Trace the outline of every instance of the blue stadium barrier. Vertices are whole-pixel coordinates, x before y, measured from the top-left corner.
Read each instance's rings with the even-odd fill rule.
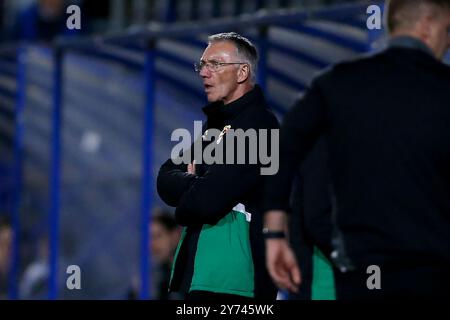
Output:
[[[14,150],[13,146],[15,127],[14,128],[15,118],[16,89],[17,83],[16,60],[16,50],[14,46],[0,49],[0,156],[0,187],[0,211],[3,213],[11,213],[13,205],[13,193],[12,191],[14,182],[13,180]]]

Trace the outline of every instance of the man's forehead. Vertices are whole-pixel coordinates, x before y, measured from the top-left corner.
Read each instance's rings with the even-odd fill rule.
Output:
[[[232,43],[224,41],[220,41],[222,42],[215,42],[208,45],[208,46],[203,53],[202,58],[202,60],[216,60],[221,58],[234,57],[236,53],[236,49],[234,45]]]

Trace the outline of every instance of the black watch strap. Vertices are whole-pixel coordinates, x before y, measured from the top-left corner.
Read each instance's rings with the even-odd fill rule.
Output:
[[[264,228],[263,231],[263,237],[266,239],[285,239],[286,237],[286,235],[284,231],[270,231],[268,228]]]

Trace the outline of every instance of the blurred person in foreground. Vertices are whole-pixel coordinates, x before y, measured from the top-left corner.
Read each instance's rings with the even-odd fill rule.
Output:
[[[277,293],[265,267],[264,246],[262,230],[262,215],[260,202],[263,190],[263,176],[261,172],[262,165],[260,159],[254,164],[248,162],[251,149],[249,139],[245,139],[245,150],[229,149],[227,142],[233,141],[227,130],[243,130],[254,129],[258,139],[265,139],[259,135],[259,129],[278,129],[278,121],[267,105],[261,89],[255,82],[257,59],[257,50],[249,40],[236,33],[223,33],[208,37],[209,43],[195,68],[202,79],[209,104],[203,108],[208,120],[202,130],[203,134],[199,141],[202,154],[213,145],[227,146],[220,158],[224,161],[207,164],[195,155],[182,164],[177,165],[171,158],[162,165],[158,175],[157,188],[161,199],[171,206],[176,207],[175,216],[177,223],[184,226],[182,237],[178,248],[169,290],[186,294],[187,299],[215,301],[262,299],[275,299]],[[245,155],[245,162],[241,165],[235,159]],[[224,156],[233,154],[233,164]],[[220,133],[213,138],[213,132]]]
[[[450,67],[440,62],[450,46],[450,0],[392,0],[387,2],[387,19],[390,35],[388,48],[380,53],[353,61],[337,64],[316,78],[304,97],[294,106],[286,117],[280,133],[280,168],[278,174],[267,179],[265,227],[272,232],[285,232],[289,195],[294,172],[318,139],[324,135],[327,140],[333,192],[333,250],[331,257],[336,267],[335,278],[338,299],[441,298],[450,297],[450,179]],[[272,277],[279,287],[297,291],[301,280],[300,272],[292,250],[285,239],[268,239],[267,244],[267,265]]]
[[[331,216],[332,210],[330,180],[330,175],[327,162],[327,148],[325,139],[322,137],[312,149],[295,174],[291,196],[291,213],[289,217],[288,230],[289,235],[288,239],[302,272],[302,284],[297,292],[288,292],[287,300],[335,300],[335,293],[333,267],[329,258],[332,251],[331,243],[332,233],[332,221]]]

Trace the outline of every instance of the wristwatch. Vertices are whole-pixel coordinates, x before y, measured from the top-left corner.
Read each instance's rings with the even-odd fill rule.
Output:
[[[263,237],[266,239],[285,239],[286,237],[286,235],[284,231],[271,231],[267,228],[263,228]]]

